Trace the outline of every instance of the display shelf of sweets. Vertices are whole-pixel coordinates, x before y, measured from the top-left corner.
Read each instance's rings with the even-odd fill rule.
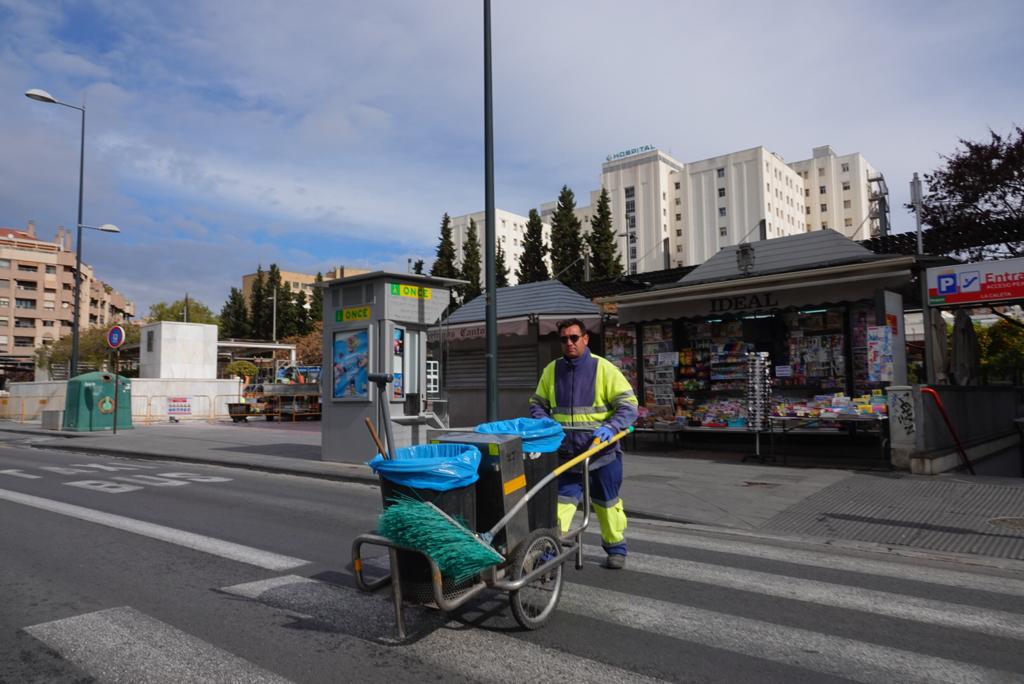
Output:
[[[745,355],[753,346],[737,340],[719,340],[713,344],[710,362],[711,391],[736,391],[746,389],[746,362]]]
[[[676,369],[676,378],[673,386],[676,392],[695,392],[707,389],[710,373],[707,363],[707,356],[705,351],[696,347],[685,347],[678,351],[679,364]]]

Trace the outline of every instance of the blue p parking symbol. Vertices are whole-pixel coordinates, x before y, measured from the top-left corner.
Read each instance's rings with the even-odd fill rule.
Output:
[[[937,279],[937,293],[941,295],[957,294],[957,278],[955,274],[940,274]]]

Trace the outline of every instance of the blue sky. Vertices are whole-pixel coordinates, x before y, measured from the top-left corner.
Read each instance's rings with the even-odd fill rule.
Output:
[[[432,260],[441,216],[483,209],[482,2],[471,0],[350,2],[346,0],[174,2],[0,0],[0,225],[21,228],[32,218],[44,240],[60,225],[75,225],[79,115],[73,110],[30,101],[22,93],[38,87],[67,102],[87,105],[85,224],[118,224],[121,236],[86,232],[83,258],[145,313],[151,303],[192,295],[219,312],[229,290],[259,263],[310,273],[336,265],[405,270],[407,258]],[[583,200],[597,185],[602,159],[617,150],[650,143],[687,162],[762,144],[791,162],[810,157],[812,147],[828,143],[840,154],[859,151],[886,176],[894,204],[893,223],[898,233],[913,228],[913,219],[901,209],[912,171],[931,171],[961,138],[976,139],[1024,122],[1024,2],[729,2],[564,0],[560,2],[494,0],[493,17],[497,206],[520,213],[554,198],[565,183]]]

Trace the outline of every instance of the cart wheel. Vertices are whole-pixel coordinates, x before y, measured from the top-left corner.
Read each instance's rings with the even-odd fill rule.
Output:
[[[562,564],[558,564],[554,569],[535,579],[520,589],[510,593],[509,600],[515,620],[525,629],[534,630],[546,625],[559,601],[562,585]],[[513,581],[524,576],[561,552],[562,548],[555,530],[539,529],[534,531],[519,544],[513,556],[510,566]]]

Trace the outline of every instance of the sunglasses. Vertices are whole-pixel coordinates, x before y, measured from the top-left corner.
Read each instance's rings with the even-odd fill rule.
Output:
[[[565,335],[560,337],[561,342],[564,344],[570,342],[574,344],[579,341],[582,335],[573,334],[571,335]]]

